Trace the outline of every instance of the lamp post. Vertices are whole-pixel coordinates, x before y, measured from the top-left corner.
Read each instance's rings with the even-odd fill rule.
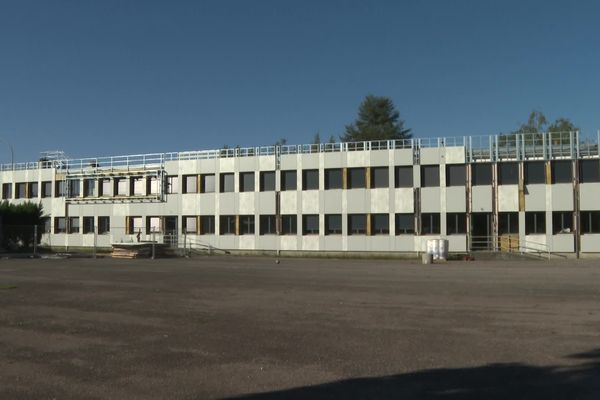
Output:
[[[13,147],[11,143],[5,140],[0,138],[0,142],[5,143],[9,148],[11,152],[11,168],[15,169],[14,168],[14,151]]]

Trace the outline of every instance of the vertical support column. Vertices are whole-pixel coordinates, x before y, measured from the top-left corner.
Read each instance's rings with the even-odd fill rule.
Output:
[[[366,167],[365,170],[365,183],[366,189],[371,189],[372,185],[371,184],[371,167]]]
[[[347,188],[348,190],[347,177],[348,173],[347,168],[348,167],[344,167],[343,169],[342,167],[342,189],[346,190]]]
[[[237,214],[235,216],[235,234],[236,236],[240,235],[240,216],[241,215]]]
[[[372,219],[371,213],[367,213],[366,218],[366,232],[367,236],[371,236],[372,234],[371,218]]]
[[[466,250],[469,251],[471,250],[471,241],[472,243],[471,234],[471,224],[472,202],[472,164],[468,162],[465,166],[466,170],[466,180],[465,184],[466,192],[466,231],[467,235],[466,246]]]
[[[573,199],[574,211],[573,215],[574,223],[573,227],[574,229],[574,247],[575,253],[577,258],[580,258],[581,244],[581,221],[580,202],[579,159],[575,159],[573,162]]]
[[[498,191],[498,164],[497,160],[491,164],[492,174],[492,218],[493,222],[492,231],[492,235],[494,242],[494,249],[498,252],[499,236],[499,220]]]

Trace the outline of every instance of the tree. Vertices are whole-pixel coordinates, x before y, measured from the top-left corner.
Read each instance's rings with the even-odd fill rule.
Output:
[[[335,139],[334,135],[330,135],[330,136],[327,143],[333,144],[336,143],[336,139]]]
[[[526,123],[523,123],[515,133],[543,133],[547,124],[547,120],[545,116],[542,112],[534,110],[530,114]]]
[[[570,143],[571,133],[579,130],[579,128],[575,126],[573,122],[566,118],[561,117],[556,119],[553,123],[549,125],[548,130],[551,134],[551,139],[553,144],[564,143]]]
[[[318,145],[316,144],[321,144],[321,141],[320,134],[318,131],[313,138],[312,143],[313,144]]]
[[[410,139],[412,136],[409,129],[404,129],[404,121],[400,119],[400,114],[396,109],[393,102],[390,98],[370,95],[365,97],[359,108],[357,121],[345,127],[345,134],[339,138],[344,142],[360,141]]]

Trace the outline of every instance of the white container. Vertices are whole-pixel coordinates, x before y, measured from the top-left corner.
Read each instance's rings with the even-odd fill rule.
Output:
[[[440,260],[447,260],[448,256],[448,247],[449,245],[448,240],[444,239],[437,239],[438,243],[439,257]]]
[[[428,240],[427,241],[427,253],[432,255],[433,260],[438,260],[439,258],[439,244],[437,239],[430,239]]]

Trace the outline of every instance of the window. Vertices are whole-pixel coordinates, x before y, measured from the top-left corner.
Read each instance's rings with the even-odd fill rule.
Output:
[[[510,163],[498,163],[498,184],[500,185],[519,184],[519,168],[517,163],[508,162]]]
[[[98,186],[98,191],[99,189],[98,196],[101,197],[110,196],[111,194],[111,183],[109,178],[101,178],[103,179],[99,179]]]
[[[11,199],[12,197],[12,184],[10,183],[3,183],[2,186],[2,198],[5,199]]]
[[[73,179],[68,181],[69,187],[69,197],[78,197],[81,195],[81,191],[80,186],[81,188],[80,180],[78,179]]]
[[[285,235],[296,235],[297,233],[297,216],[295,215],[283,215],[281,216],[282,226],[282,231],[281,233]]]
[[[552,183],[570,183],[573,181],[572,170],[572,161],[553,161],[551,164],[551,173]]]
[[[201,186],[201,193],[214,193],[216,190],[216,186],[215,175],[213,174],[202,174],[201,176],[200,174]]]
[[[110,231],[110,217],[108,216],[99,216],[98,219],[98,234],[108,234]]]
[[[348,214],[348,235],[366,234],[366,214]]]
[[[545,162],[525,162],[525,184],[545,184]]]
[[[600,233],[600,211],[581,211],[581,233],[584,234],[596,233]]]
[[[198,230],[197,221],[197,217],[195,216],[184,216],[183,219],[183,233],[189,233],[196,234]]]
[[[329,214],[325,216],[325,234],[327,235],[342,234],[342,214]]]
[[[302,235],[319,235],[319,215],[303,215],[302,218],[303,227],[302,228]]]
[[[324,172],[325,190],[335,189],[342,189],[343,185],[342,180],[342,169],[325,169]]]
[[[545,212],[525,212],[525,229],[527,235],[532,234],[542,234],[546,233],[545,216]]]
[[[79,217],[69,217],[69,221],[68,232],[70,234],[80,233],[80,221]]]
[[[242,192],[251,192],[255,190],[254,172],[240,172],[239,177],[239,191]]]
[[[275,189],[275,172],[273,171],[262,171],[264,172],[260,172],[260,190],[261,192],[268,191],[274,191]]]
[[[260,224],[260,234],[263,235],[271,235],[276,234],[276,216],[274,215],[261,215],[259,220]]]
[[[446,186],[466,186],[466,170],[465,165],[446,165]]]
[[[472,164],[471,168],[472,174],[472,185],[475,186],[492,185],[492,165],[488,163],[482,164]]]
[[[28,185],[28,198],[37,198],[39,194],[38,189],[38,182],[29,182]]]
[[[281,190],[283,191],[292,190],[296,190],[296,182],[297,178],[295,170],[288,170],[286,171],[281,171]]]
[[[183,187],[182,188],[182,193],[187,194],[194,193],[198,193],[198,176],[196,175],[183,175],[182,178]]]
[[[127,179],[125,178],[115,178],[114,181],[114,192],[113,192],[115,196],[127,196],[128,194],[128,190]]]
[[[249,235],[254,234],[255,230],[255,216],[253,215],[242,215],[238,218],[240,218],[240,234],[243,235]]]
[[[234,181],[234,173],[221,173],[220,176],[220,191],[221,193],[228,192],[234,192],[235,188]]]
[[[371,235],[389,235],[389,214],[371,214]]]
[[[222,215],[224,216],[220,216],[220,234],[223,235],[235,235],[235,227],[236,223],[234,215]]]
[[[26,190],[27,186],[27,183],[16,183],[15,188],[15,198],[18,199],[26,198],[27,196]]]
[[[201,216],[200,219],[200,234],[215,234],[215,217],[213,216]]]
[[[54,222],[54,232],[55,234],[66,233],[66,218],[64,217],[55,217]]]
[[[52,195],[52,182],[50,181],[43,181],[41,185],[41,197],[44,198],[51,197]]]
[[[127,233],[130,234],[136,234],[141,233],[141,232],[143,228],[143,221],[142,217],[134,216],[130,217],[127,217],[127,228],[128,226]]]
[[[149,195],[157,195],[159,192],[158,180],[156,176],[152,176],[147,178],[147,184],[146,193]]]
[[[458,234],[466,234],[466,213],[447,213],[447,235]]]
[[[573,230],[573,213],[568,211],[568,212],[552,212],[553,224],[553,234],[566,233],[571,233]]]
[[[348,168],[347,171],[348,185],[348,189],[366,188],[365,168]]]
[[[302,190],[319,190],[319,170],[315,169],[309,170],[302,170]]]
[[[175,194],[179,193],[179,181],[178,176],[167,176],[166,189],[167,194]]]
[[[410,234],[414,234],[415,230],[414,225],[414,214],[402,213],[404,214],[395,214],[395,223],[396,235]]]
[[[94,217],[87,216],[89,217],[83,217],[83,234],[87,234],[94,233]]]
[[[423,235],[440,234],[440,213],[425,213],[421,215],[421,234]]]
[[[413,166],[399,166],[395,168],[395,188],[413,188]]]
[[[134,196],[142,196],[146,195],[146,189],[144,181],[145,180],[141,177],[132,177],[130,180],[130,193]]]
[[[579,160],[580,176],[580,182],[585,183],[600,182],[600,175],[599,160]]]
[[[439,173],[439,165],[422,165],[421,168],[421,187],[436,187],[440,185],[439,180],[440,182]]]
[[[498,229],[500,235],[511,234],[519,234],[519,227],[518,212],[499,212],[498,215]]]
[[[55,197],[64,197],[66,194],[66,181],[61,180],[55,182]]]
[[[162,224],[161,217],[154,216],[150,216],[146,218],[146,232],[147,234],[156,233],[160,233],[162,230]]]
[[[371,188],[385,188],[389,187],[389,167],[372,167],[371,170]]]
[[[89,197],[94,196],[95,188],[95,180],[93,179],[85,179],[84,182],[84,187],[83,196],[85,197]],[[84,229],[85,231],[85,227],[84,225]]]

